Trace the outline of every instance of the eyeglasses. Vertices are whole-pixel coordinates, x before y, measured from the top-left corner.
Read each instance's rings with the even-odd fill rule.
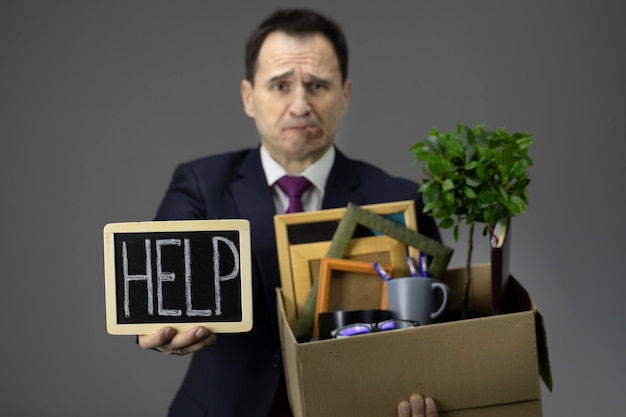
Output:
[[[330,333],[332,338],[341,338],[381,331],[385,331],[419,326],[419,323],[415,321],[394,319],[390,319],[376,323],[356,323],[347,325],[334,330]]]

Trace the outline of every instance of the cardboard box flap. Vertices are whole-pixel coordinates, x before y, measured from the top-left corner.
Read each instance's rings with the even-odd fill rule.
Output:
[[[284,306],[281,288],[276,288],[277,302],[277,310],[279,313],[279,333],[281,341],[281,347],[283,358],[283,363],[287,380],[291,382],[287,384],[288,397],[292,410],[296,410],[294,404],[301,404],[300,386],[297,367],[293,365],[297,363],[297,349],[298,345],[287,318],[284,312]]]
[[[545,330],[543,317],[538,310],[536,313],[536,333],[540,375],[549,390],[552,392],[553,388],[553,383],[547,341],[547,335]]]
[[[528,293],[512,275],[508,281],[507,298],[508,311],[519,311],[523,309],[529,309],[535,312],[536,337],[538,357],[540,375],[547,388],[552,392],[553,386],[547,340],[547,334],[545,329],[544,320],[542,315]]]

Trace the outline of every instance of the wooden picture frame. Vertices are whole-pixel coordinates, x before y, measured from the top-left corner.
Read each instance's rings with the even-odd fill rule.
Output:
[[[318,314],[328,311],[345,310],[380,309],[385,311],[388,306],[386,281],[381,278],[373,268],[373,262],[334,258],[322,258],[320,264],[319,281],[313,337],[319,337]],[[393,264],[379,264],[390,276],[395,277]],[[340,286],[335,286],[336,299],[331,301],[331,286],[338,281],[346,281]],[[337,271],[348,273],[339,280],[337,278]],[[350,292],[350,297],[346,299],[342,298],[341,294]],[[352,285],[356,278],[359,285]]]
[[[347,207],[346,212],[334,234],[331,245],[327,254],[328,258],[340,258],[344,257],[350,242],[354,235],[357,226],[361,225],[402,242],[413,248],[423,251],[432,258],[428,271],[430,277],[441,278],[446,270],[453,253],[453,249],[444,245],[436,240],[412,230],[375,213],[365,207],[349,203]],[[313,331],[316,313],[315,309],[318,287],[318,281],[313,286],[297,320],[294,332],[296,339],[303,340],[309,337]]]
[[[335,232],[346,212],[347,208],[336,208],[317,211],[275,215],[274,219],[281,286],[286,316],[293,329],[305,302],[318,275],[315,267],[304,267],[302,262],[311,263],[326,256]],[[354,233],[354,242],[350,243],[342,257],[351,258],[356,255],[362,259],[390,263],[395,267],[398,273],[403,270],[407,272],[405,260],[407,254],[417,259],[420,251],[400,242],[395,242],[384,235],[359,237]],[[418,231],[414,200],[366,205],[362,207],[412,231]],[[365,258],[367,253],[374,254],[388,253],[388,258],[374,259]],[[291,231],[302,227],[301,237]],[[374,241],[371,237],[385,238]],[[389,246],[381,251],[381,245]],[[316,246],[319,242],[324,245]],[[305,241],[301,239],[304,234]]]
[[[293,274],[302,279],[294,280],[295,310],[301,311],[316,280],[320,273],[320,266],[322,259],[326,258],[331,242],[316,242],[314,243],[294,245],[290,246],[291,267]],[[352,239],[346,251],[346,259],[383,263],[393,265],[398,274],[408,275],[408,268],[406,262],[407,246],[401,242],[386,236],[373,236]]]

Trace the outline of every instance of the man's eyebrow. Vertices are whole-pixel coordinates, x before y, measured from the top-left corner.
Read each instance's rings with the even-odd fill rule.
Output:
[[[331,85],[333,81],[327,78],[320,77],[312,74],[308,74],[308,76],[310,79],[310,81],[306,83],[308,84],[313,83],[319,83],[325,85]]]
[[[285,80],[291,78],[295,73],[291,70],[278,74],[268,79],[267,83],[272,84],[276,82]],[[319,83],[325,85],[331,85],[332,81],[327,78],[321,77],[311,74],[307,74],[307,78],[310,79],[305,83],[308,84],[315,83]]]
[[[268,81],[270,84],[275,82],[287,79],[293,76],[293,71],[290,70],[283,73],[279,74],[278,74],[270,78]]]

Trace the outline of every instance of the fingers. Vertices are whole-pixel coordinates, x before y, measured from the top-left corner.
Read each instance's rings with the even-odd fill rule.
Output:
[[[165,327],[152,334],[140,335],[138,337],[139,344],[142,348],[147,350],[156,348],[158,346],[168,342],[175,334],[175,330],[169,327]]]
[[[427,397],[425,400],[425,408],[426,414],[425,412],[426,417],[438,417],[438,412],[437,407],[435,401],[431,398]]]
[[[203,327],[196,327],[186,331],[178,333],[173,328],[165,327],[152,334],[144,335],[139,336],[139,344],[144,349],[155,349],[167,354],[183,355],[200,350],[215,342],[217,336]]]
[[[410,397],[409,401],[403,401],[398,404],[398,417],[438,417],[438,413],[436,405],[432,398],[425,398],[417,394],[415,394]]]
[[[421,395],[415,394],[409,398],[411,413],[411,417],[437,417],[438,413],[436,405],[433,399],[428,397],[424,399]]]
[[[411,417],[425,417],[425,406],[423,396],[415,394],[410,397],[409,401],[411,410]]]
[[[411,410],[410,405],[408,401],[401,401],[398,406],[398,410],[397,411],[398,417],[411,417]]]

